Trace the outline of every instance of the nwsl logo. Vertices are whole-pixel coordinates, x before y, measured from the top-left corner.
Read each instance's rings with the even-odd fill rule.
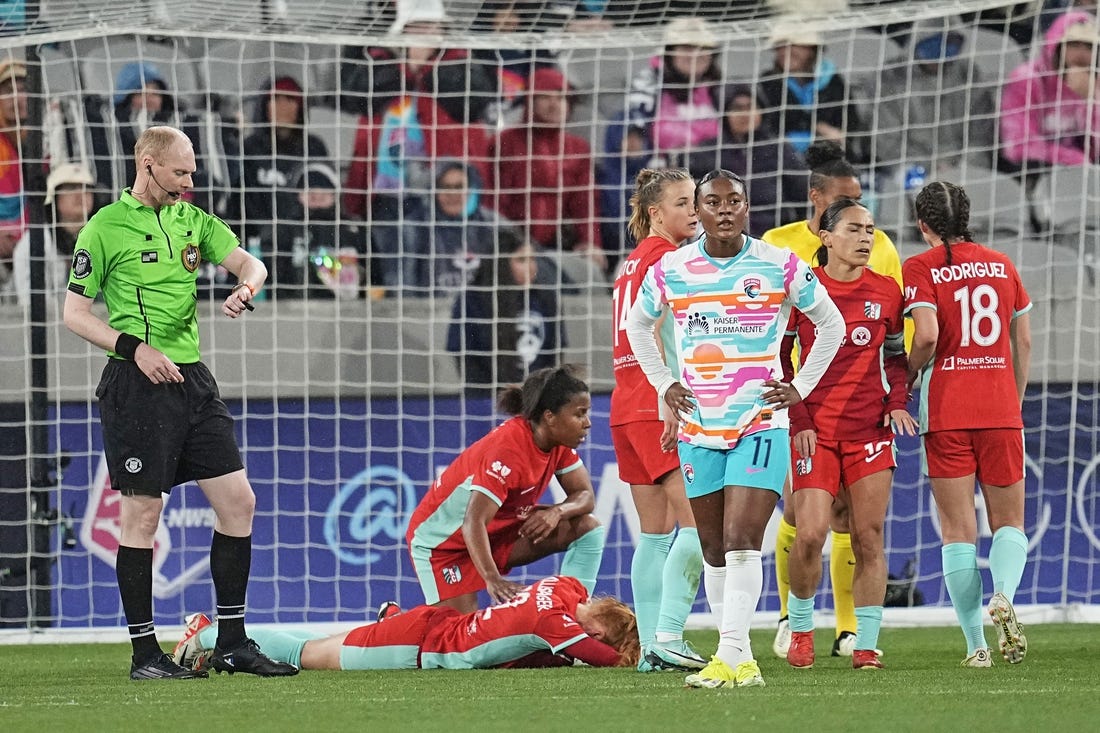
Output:
[[[743,287],[746,295],[751,298],[755,298],[760,295],[762,284],[760,278],[754,276],[752,277],[748,277],[744,280]]]

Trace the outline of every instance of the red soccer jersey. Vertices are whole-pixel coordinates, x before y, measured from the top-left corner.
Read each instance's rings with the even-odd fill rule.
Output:
[[[621,267],[613,288],[613,369],[615,384],[610,403],[610,422],[612,426],[641,421],[659,420],[658,403],[656,392],[637,362],[626,333],[626,323],[627,315],[639,292],[645,276],[651,267],[666,253],[675,250],[678,246],[661,237],[653,236],[644,239],[637,245]]]
[[[577,579],[565,576],[552,576],[543,579],[524,589],[511,600],[473,613],[447,619],[428,631],[421,646],[421,667],[454,669],[495,667],[521,658],[534,652],[545,651],[556,653],[588,637],[575,618],[577,605],[588,600],[587,591]]]
[[[564,446],[557,446],[547,453],[536,447],[529,423],[521,416],[506,421],[466,449],[445,469],[413,512],[406,535],[409,545],[434,549],[465,550],[461,528],[471,491],[480,491],[500,506],[487,528],[491,545],[495,536],[510,531],[525,519],[554,476],[564,474],[581,466],[582,462],[575,450]]]
[[[901,292],[896,281],[865,268],[859,278],[851,282],[837,281],[828,276],[821,266],[813,269],[844,318],[847,332],[839,350],[815,389],[791,410],[791,433],[813,428],[821,439],[843,441],[873,440],[890,434],[891,428],[883,426],[884,416],[894,409],[904,409],[906,401],[906,363],[904,351],[904,323]],[[800,349],[800,360],[803,364],[812,349],[816,334],[815,325],[802,313],[794,310],[792,318]]]
[[[920,415],[922,432],[991,428],[1023,428],[1011,351],[1010,326],[1013,318],[1031,309],[1031,302],[1010,259],[1003,254],[973,242],[950,244],[951,262],[947,263],[947,246],[938,246],[908,259],[903,266],[906,314],[923,307],[935,309],[939,330],[934,358],[922,374]]]

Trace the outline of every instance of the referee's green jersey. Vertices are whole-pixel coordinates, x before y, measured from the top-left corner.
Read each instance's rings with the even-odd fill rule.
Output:
[[[156,210],[141,203],[126,189],[119,200],[99,210],[81,231],[76,244],[68,287],[70,291],[93,299],[102,292],[109,314],[109,323],[113,328],[140,338],[179,365],[200,361],[199,334],[196,311],[197,293],[196,280],[203,260],[219,264],[240,242],[224,221],[184,201]]]

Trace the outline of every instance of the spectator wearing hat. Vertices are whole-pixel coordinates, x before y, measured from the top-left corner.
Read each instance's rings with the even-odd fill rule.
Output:
[[[967,162],[986,169],[992,168],[995,138],[993,122],[986,110],[995,109],[994,89],[988,79],[983,79],[979,67],[960,57],[966,40],[955,17],[921,19],[913,25],[909,38],[909,64],[892,65],[882,70],[878,78],[879,88],[874,95],[878,119],[875,137],[875,160],[880,169],[907,169],[920,165],[934,178],[943,176],[935,172],[960,167]]]
[[[1002,168],[1010,171],[1039,172],[1053,166],[1072,166],[1100,163],[1100,85],[1098,81],[1097,50],[1100,45],[1100,28],[1095,17],[1085,12],[1071,11],[1062,15],[1052,23],[1033,59],[1013,70],[1002,91],[1000,111]]]
[[[302,211],[298,198],[300,189],[295,185],[308,165],[328,161],[328,150],[320,138],[306,132],[303,90],[298,81],[290,76],[279,76],[269,81],[262,90],[255,107],[252,132],[243,143],[244,240],[254,255],[257,249],[272,275],[271,292],[275,297],[286,296],[295,283],[301,285],[301,279],[295,278],[289,283],[280,281],[280,268],[275,264],[292,255],[291,243],[281,241],[282,223],[299,223]],[[282,274],[287,276],[288,270],[283,267]]]
[[[764,114],[764,124],[803,154],[815,139],[833,140],[845,148],[847,158],[853,162],[867,162],[866,141],[862,137],[863,127],[855,102],[851,99],[847,84],[833,62],[824,56],[822,38],[816,30],[806,28],[791,20],[780,20],[770,39],[775,58],[772,68],[762,74],[758,86],[758,99]]]
[[[65,162],[51,171],[47,179],[44,212],[45,227],[43,232],[45,272],[45,290],[48,298],[55,298],[64,292],[66,288],[78,233],[96,209],[93,191],[95,180],[86,166]],[[13,284],[17,302],[24,306],[28,305],[32,284],[30,280],[30,232],[26,230],[15,247],[13,259]]]
[[[371,118],[380,115],[406,95],[418,93],[434,96],[449,118],[458,122],[481,122],[497,92],[497,82],[492,67],[471,58],[467,50],[442,47],[442,43],[451,19],[440,0],[397,0],[396,18],[389,30],[390,37],[403,36],[424,40],[405,46],[345,46],[341,66],[341,106],[344,111]]]
[[[803,217],[808,194],[806,166],[802,156],[787,142],[778,138],[762,124],[762,115],[759,109],[754,88],[750,84],[739,83],[727,86],[725,93],[725,112],[719,136],[688,157],[685,165],[696,179],[716,168],[730,170],[749,182],[748,191],[750,202],[748,232],[758,238],[766,231]]]
[[[166,77],[159,67],[149,62],[130,62],[121,67],[116,76],[113,96],[109,100],[88,94],[82,108],[68,108],[59,123],[64,126],[66,149],[50,150],[53,166],[65,162],[84,163],[87,149],[92,151],[91,164],[98,186],[117,192],[136,179],[136,168],[133,153],[135,143],[144,130],[157,125],[178,126],[193,142],[197,165],[193,188],[183,194],[182,199],[200,206],[227,220],[236,215],[232,190],[239,185],[239,175],[227,159],[226,150],[236,150],[239,145],[236,129],[217,117],[211,121],[205,113],[189,112],[170,90]]]
[[[443,158],[461,159],[478,167],[481,175],[488,175],[489,132],[481,120],[496,88],[492,70],[470,59],[466,51],[439,47],[449,17],[438,0],[398,2],[398,14],[390,32],[416,38],[425,36],[424,43],[400,49],[372,48],[353,50],[351,59],[345,58],[342,72],[344,81],[343,108],[361,114],[344,191],[344,213],[352,218],[370,220],[371,283],[393,294],[405,286],[401,230],[413,200],[429,191],[433,167]]]
[[[606,283],[606,260],[601,244],[591,147],[586,140],[565,130],[571,110],[572,87],[558,69],[542,68],[534,72],[526,104],[526,123],[502,130],[490,155],[495,164],[494,177],[497,209],[502,216],[516,222],[528,222],[528,237],[540,248],[560,255],[563,269],[574,282],[590,285]]]
[[[310,160],[299,165],[281,193],[286,195],[278,216],[258,228],[261,242],[274,242],[278,245],[271,253],[271,277],[276,299],[298,298],[319,299],[354,299],[359,297],[366,278],[367,258],[366,236],[358,226],[344,221],[339,214],[339,179],[334,167],[326,160]]]
[[[628,101],[632,126],[647,130],[656,155],[675,156],[690,153],[703,142],[713,140],[719,133],[721,110],[722,71],[720,66],[718,41],[703,19],[694,17],[674,18],[665,29],[663,53],[650,59],[649,65],[632,80]]]
[[[16,243],[22,235],[26,224],[26,213],[23,203],[22,152],[22,141],[27,131],[28,100],[25,87],[26,67],[22,62],[9,59],[0,63],[0,288],[6,283],[11,275],[11,257]]]

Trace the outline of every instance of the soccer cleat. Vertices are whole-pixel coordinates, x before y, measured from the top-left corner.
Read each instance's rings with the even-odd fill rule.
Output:
[[[765,687],[765,682],[760,671],[758,664],[754,659],[740,663],[735,670],[735,687]]]
[[[685,678],[685,686],[696,688],[716,688],[736,686],[735,672],[723,660],[713,655],[707,665],[696,673],[690,674]]]
[[[187,669],[200,669],[211,649],[203,647],[199,639],[199,633],[204,629],[213,625],[211,619],[202,613],[195,613],[186,616],[186,629],[184,635],[174,648],[172,658],[175,663]]]
[[[978,649],[972,654],[966,657],[961,664],[962,667],[969,668],[989,668],[993,666],[991,654],[989,649],[984,647]]]
[[[131,661],[130,680],[171,679],[189,679],[208,678],[208,672],[201,670],[189,669],[179,665],[167,654],[162,655],[141,665]]]
[[[648,647],[642,649],[642,654],[637,664],[637,671],[643,673],[662,671],[662,670],[653,666],[647,659]]]
[[[876,650],[865,650],[855,649],[852,655],[852,665],[854,669],[883,669],[884,667]]]
[[[377,613],[376,620],[380,622],[402,613],[402,609],[396,601],[387,601],[382,603]]]
[[[791,642],[791,634],[788,617],[784,616],[779,621],[775,638],[773,642],[773,651],[778,658],[786,659],[788,650]]]
[[[792,632],[790,645],[786,657],[787,661],[792,667],[800,669],[808,669],[814,666],[815,658],[813,631],[807,632]]]
[[[251,639],[246,640],[233,649],[226,650],[214,649],[205,660],[204,669],[212,669],[217,673],[226,672],[232,674],[236,672],[252,674],[262,677],[294,676],[300,670],[293,665],[285,662],[273,660],[261,651],[257,643]]]
[[[999,647],[1004,659],[1011,664],[1018,664],[1022,662],[1027,652],[1027,641],[1023,631],[1023,627],[1018,622],[1014,609],[1006,596],[1002,593],[995,593],[991,599],[988,608],[988,612],[996,628],[999,640]]]
[[[842,631],[835,639],[831,653],[831,656],[842,656],[851,657],[854,650],[856,639],[856,633],[849,631]]]
[[[707,665],[707,661],[694,650],[689,643],[682,639],[664,642],[655,642],[647,647],[644,658],[655,669],[661,669],[686,671],[703,669]]]

